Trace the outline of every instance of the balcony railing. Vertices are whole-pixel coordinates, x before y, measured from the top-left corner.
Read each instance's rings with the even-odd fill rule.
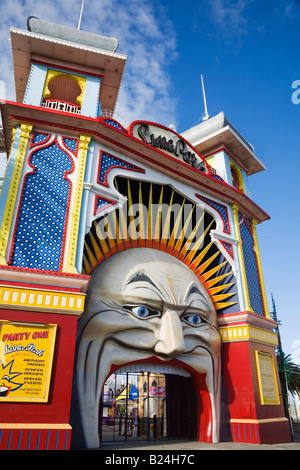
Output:
[[[43,99],[43,101],[41,105],[46,108],[70,113],[81,114],[81,106],[70,103],[65,101],[50,99]]]

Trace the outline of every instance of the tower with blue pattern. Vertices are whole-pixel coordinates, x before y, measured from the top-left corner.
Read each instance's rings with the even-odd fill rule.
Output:
[[[0,332],[3,324],[12,329],[29,327],[47,330],[55,325],[56,331],[55,347],[47,373],[47,390],[38,390],[28,386],[28,398],[25,403],[11,391],[5,402],[0,404],[0,449],[69,449],[72,430],[69,419],[77,322],[84,309],[84,301],[90,277],[81,273],[82,257],[88,205],[92,204],[96,213],[109,204],[115,204],[107,194],[90,193],[90,187],[85,187],[85,181],[90,181],[94,146],[90,124],[97,133],[98,116],[106,116],[108,121],[113,114],[127,57],[116,53],[118,40],[59,26],[31,17],[27,21],[27,30],[11,29],[11,38],[16,90],[16,101],[2,104],[2,113],[6,150],[9,156],[1,192],[0,207],[0,269],[1,275]],[[98,169],[98,182],[104,185],[111,165],[132,168],[127,162],[105,153]],[[0,355],[0,379],[2,369],[7,371],[5,357]]]

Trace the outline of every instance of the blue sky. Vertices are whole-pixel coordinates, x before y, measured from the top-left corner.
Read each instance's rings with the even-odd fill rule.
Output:
[[[208,112],[212,117],[221,111],[254,147],[258,157],[265,165],[267,170],[249,178],[252,199],[271,216],[271,220],[257,227],[268,301],[271,309],[271,292],[275,299],[278,317],[282,323],[280,329],[284,352],[292,354],[294,361],[300,363],[300,332],[299,323],[300,311],[298,298],[300,257],[299,253],[300,151],[300,104],[292,103],[293,82],[300,79],[299,33],[300,29],[300,0],[294,0],[180,0],[85,0],[81,29],[119,38],[118,52],[129,55],[116,111],[127,124],[136,119],[152,120],[165,125],[174,124],[179,133],[199,123],[204,113],[200,74],[204,75]],[[7,99],[14,99],[13,73],[9,39],[9,26],[26,29],[26,18],[31,15],[68,26],[77,27],[82,0],[9,0],[0,4],[1,24],[0,36],[2,49],[0,60],[0,79],[5,82]]]

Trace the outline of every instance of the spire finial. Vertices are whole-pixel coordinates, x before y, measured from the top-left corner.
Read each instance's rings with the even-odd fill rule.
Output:
[[[204,104],[205,110],[205,114],[203,118],[202,117],[203,121],[204,121],[208,119],[209,119],[209,115],[208,114],[206,101],[205,90],[204,86],[203,75],[201,75],[202,88],[203,94]]]
[[[82,0],[80,15],[77,28],[78,30],[80,29],[82,16],[84,5],[84,0]]]

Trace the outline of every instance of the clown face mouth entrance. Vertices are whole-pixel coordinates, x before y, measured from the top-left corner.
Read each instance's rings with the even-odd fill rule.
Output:
[[[197,416],[198,423],[197,440],[208,442],[218,441],[220,389],[220,336],[217,329],[216,314],[211,300],[197,276],[179,260],[167,253],[147,248],[124,250],[106,261],[93,273],[86,303],[85,312],[78,325],[79,341],[76,376],[78,388],[79,410],[81,415],[85,444],[89,448],[97,448],[101,443],[99,436],[99,406],[104,385],[110,375],[117,372],[120,368],[141,364],[157,364],[161,367],[168,366],[176,366],[190,373],[197,394],[198,412],[194,411]],[[164,369],[158,369],[157,373],[166,375],[166,403],[173,403],[172,396],[174,387],[168,387],[170,380]],[[171,419],[172,413],[167,411],[166,420]],[[153,371],[141,368],[134,372]],[[132,369],[125,369],[124,372],[131,373]],[[126,417],[128,422],[128,403]],[[126,265],[126,269],[119,268]]]
[[[123,367],[110,376],[105,383],[101,397],[100,416],[100,439],[102,444],[114,442],[149,441],[161,439],[195,439],[197,434],[197,401],[194,386],[189,373],[180,367],[172,366],[162,366],[155,364],[145,364],[141,367],[133,366]],[[135,370],[147,369],[136,373]]]

